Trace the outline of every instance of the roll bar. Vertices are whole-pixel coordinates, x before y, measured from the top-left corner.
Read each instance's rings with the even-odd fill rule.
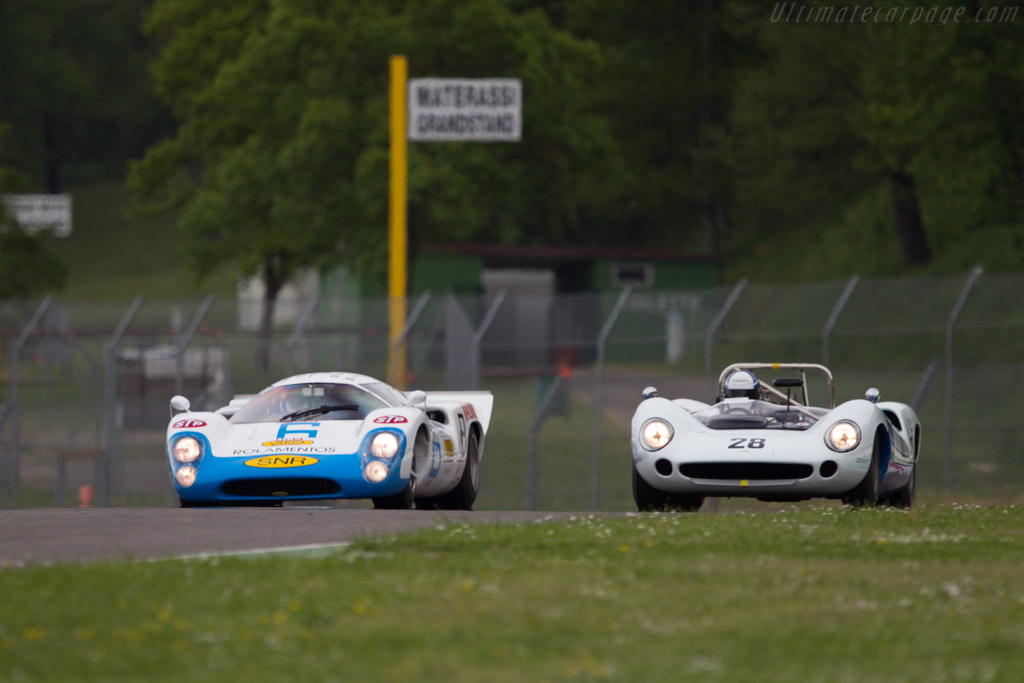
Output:
[[[827,404],[821,407],[834,408],[834,382],[832,374],[828,368],[820,364],[808,363],[777,363],[747,362],[732,364],[726,367],[720,375],[718,383],[719,388],[718,392],[720,396],[724,395],[724,387],[725,379],[733,372],[739,370],[784,370],[789,369],[798,370],[802,384],[803,401],[802,405],[806,406],[810,405],[806,381],[806,372],[810,370],[822,373],[826,377],[827,395]],[[781,400],[785,400],[787,396],[774,387],[761,383],[762,389],[774,394]],[[800,403],[795,399],[790,399],[795,402]]]

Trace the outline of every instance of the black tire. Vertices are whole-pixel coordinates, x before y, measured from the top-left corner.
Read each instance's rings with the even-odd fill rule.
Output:
[[[467,448],[466,463],[461,477],[457,485],[449,492],[430,500],[427,505],[438,509],[453,510],[471,510],[479,490],[479,469],[480,453],[479,440],[475,432],[470,435]]]
[[[879,503],[878,491],[879,481],[879,456],[880,440],[877,433],[874,439],[871,460],[868,470],[863,480],[855,487],[845,494],[842,498],[844,504],[857,507],[874,506]]]
[[[396,509],[407,510],[412,508],[415,495],[415,477],[411,476],[405,488],[397,494],[391,496],[381,497],[376,497],[372,499],[374,509]]]
[[[632,469],[632,489],[634,501],[639,511],[643,512],[652,511],[684,511],[689,512],[699,510],[706,497],[695,495],[672,494],[656,489],[646,482],[638,472],[634,462]]]
[[[911,510],[916,492],[916,462],[912,468],[910,478],[906,484],[890,496],[885,501],[888,505]]]
[[[417,481],[416,464],[416,454],[414,451],[410,473],[406,487],[400,492],[391,496],[378,497],[372,498],[374,509],[396,509],[407,510],[412,509],[415,499],[416,485]]]

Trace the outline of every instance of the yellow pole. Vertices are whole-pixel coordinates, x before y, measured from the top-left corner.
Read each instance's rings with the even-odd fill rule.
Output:
[[[406,361],[406,348],[404,340],[398,344],[398,337],[406,322],[407,308],[407,153],[406,126],[407,58],[400,55],[392,55],[389,61],[390,71],[390,195],[389,218],[389,349],[388,382],[399,389],[405,389]]]

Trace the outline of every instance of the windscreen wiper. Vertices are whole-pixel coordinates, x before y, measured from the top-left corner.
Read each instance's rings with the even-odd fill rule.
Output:
[[[355,404],[337,404],[333,405],[322,405],[315,407],[295,411],[280,418],[280,422],[294,421],[300,418],[310,417],[336,411],[355,411],[359,410],[359,406]]]

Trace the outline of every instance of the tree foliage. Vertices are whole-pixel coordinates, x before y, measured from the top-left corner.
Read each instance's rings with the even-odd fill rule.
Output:
[[[588,206],[601,204],[580,171],[602,162],[611,143],[601,118],[582,111],[579,92],[592,81],[599,58],[597,47],[553,27],[541,11],[516,12],[500,0],[433,0],[419,3],[264,1],[161,0],[155,3],[146,30],[165,44],[152,70],[158,90],[180,119],[176,135],[151,149],[131,169],[130,182],[137,195],[157,208],[183,204],[182,224],[192,262],[201,273],[224,261],[235,261],[243,275],[262,274],[270,299],[298,268],[347,262],[382,275],[386,250],[388,143],[388,58],[395,53],[408,55],[412,76],[521,77],[530,102],[524,114],[525,141],[519,145],[442,143],[421,146],[410,153],[410,224],[414,242],[484,240],[553,243],[594,240],[581,218]]]
[[[1013,248],[998,258],[1001,266],[1023,267],[1020,164],[1024,148],[1020,135],[1009,122],[1024,114],[1021,26],[1017,23],[854,22],[801,24],[767,21],[762,6],[736,1],[730,5],[734,35],[757,46],[758,60],[737,71],[729,117],[719,132],[719,153],[729,162],[736,184],[737,227],[728,253],[753,273],[772,277],[817,278],[843,273],[897,273],[912,269],[962,269],[996,255],[977,248],[994,234]],[[751,246],[767,258],[755,259],[749,252]]]
[[[50,246],[50,237],[47,233],[35,234],[26,232],[7,211],[4,203],[0,200],[0,300],[15,299],[24,299],[41,292],[58,291],[64,287],[67,277],[66,267],[56,256]],[[21,189],[25,183],[23,175],[15,169],[2,163],[3,153],[8,135],[8,126],[0,123],[0,195]]]
[[[9,141],[7,153],[13,164],[25,174],[36,192],[61,193],[71,184],[101,179],[122,179],[126,160],[142,153],[146,146],[163,136],[170,122],[167,113],[153,94],[146,70],[149,53],[141,32],[141,14],[151,0],[5,0],[0,6],[0,121],[8,122],[16,132]]]
[[[962,270],[978,262],[993,270],[1024,268],[1024,40],[1024,18],[987,2],[964,2],[959,20],[792,20],[777,8],[849,14],[853,6],[749,0],[632,3],[622,0],[131,0],[98,4],[93,0],[16,0],[0,5],[0,118],[14,127],[7,162],[25,173],[36,191],[52,190],[112,160],[141,157],[130,168],[130,187],[148,211],[180,206],[183,243],[197,274],[229,261],[241,275],[262,274],[271,296],[300,268],[349,263],[383,281],[386,247],[388,148],[387,62],[392,53],[408,56],[411,77],[519,77],[524,85],[524,137],[518,144],[416,143],[409,147],[409,228],[413,248],[425,243],[576,244],[655,248],[724,255],[730,277],[797,279]],[[894,5],[859,4],[856,11],[892,12]],[[910,2],[900,10],[929,9]]]

